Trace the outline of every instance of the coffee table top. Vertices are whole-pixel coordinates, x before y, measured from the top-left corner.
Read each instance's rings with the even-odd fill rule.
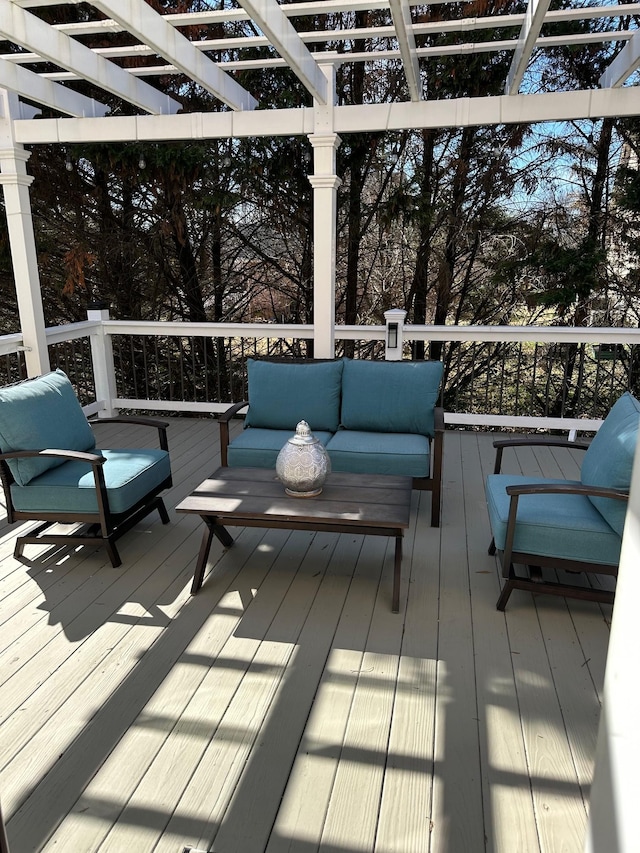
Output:
[[[320,495],[312,498],[301,498],[287,495],[281,482],[273,469],[249,468],[219,468],[176,507],[176,511],[214,516],[220,520],[229,519],[274,520],[290,520],[294,522],[312,522],[320,528],[324,520],[328,525],[343,522],[347,525],[377,528],[383,527],[408,528],[409,524],[412,478],[407,476],[371,475],[340,473],[330,474]]]

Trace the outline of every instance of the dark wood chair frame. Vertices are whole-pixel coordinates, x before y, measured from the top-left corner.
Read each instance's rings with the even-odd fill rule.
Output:
[[[545,567],[580,573],[584,572],[617,576],[619,565],[547,557],[542,555],[517,551],[513,549],[519,497],[529,494],[579,494],[628,501],[628,491],[574,484],[538,484],[509,485],[506,490],[510,498],[509,514],[504,552],[497,549],[493,538],[487,551],[491,555],[499,554],[505,583],[496,605],[497,609],[503,611],[513,590],[518,589],[537,594],[549,594],[611,604],[614,599],[614,592],[547,580],[543,578],[541,569]],[[561,447],[586,450],[590,443],[580,442],[570,442],[564,439],[542,436],[508,439],[495,441],[496,455],[494,474],[500,474],[503,451],[507,447],[532,446]],[[528,576],[517,575],[513,563],[524,565],[528,570]]]
[[[107,459],[95,453],[56,449],[47,449],[39,451],[17,451],[0,454],[0,475],[5,495],[9,523],[37,520],[43,522],[25,535],[17,538],[14,553],[15,558],[20,558],[26,544],[81,545],[104,546],[114,569],[122,564],[115,542],[152,511],[157,509],[163,524],[169,523],[169,517],[163,501],[159,493],[172,485],[171,475],[123,514],[111,512],[102,467]],[[91,465],[95,483],[98,509],[95,513],[21,511],[14,508],[10,487],[15,482],[7,462],[9,459],[28,458],[37,456],[62,458],[68,461],[82,461]],[[156,419],[133,417],[117,417],[88,421],[92,427],[108,423],[132,424],[157,428],[161,450],[168,451],[167,431],[168,423]],[[47,529],[55,524],[83,524],[77,531],[66,534],[46,533]]]
[[[443,407],[434,407],[434,438],[429,438],[430,452],[431,477],[414,477],[412,484],[413,489],[431,491],[432,495],[431,518],[431,527],[440,527],[443,450],[445,428]],[[238,416],[242,410],[250,405],[249,401],[245,400],[232,405],[224,412],[218,416],[220,436],[221,465],[228,468],[228,448],[230,441],[229,424],[232,418]],[[332,359],[304,359],[266,358],[262,359],[274,362],[302,363],[327,361]]]

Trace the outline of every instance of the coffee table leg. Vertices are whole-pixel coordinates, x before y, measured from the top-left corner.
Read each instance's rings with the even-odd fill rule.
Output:
[[[401,580],[402,548],[402,543],[403,539],[402,535],[397,535],[395,541],[395,551],[394,574],[393,588],[392,605],[392,612],[399,613],[400,586]]]
[[[202,585],[207,562],[213,537],[215,535],[224,546],[228,547],[232,545],[234,541],[228,531],[213,518],[203,517],[205,526],[191,589],[191,594],[195,595]]]

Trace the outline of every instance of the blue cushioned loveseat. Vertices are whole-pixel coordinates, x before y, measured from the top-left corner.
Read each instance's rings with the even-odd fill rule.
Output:
[[[554,437],[525,437],[496,441],[495,473],[486,478],[486,498],[493,538],[488,552],[498,552],[506,581],[497,603],[498,609],[504,610],[512,590],[518,589],[612,603],[613,593],[599,588],[544,579],[541,570],[545,567],[613,575],[617,574],[632,469],[640,421],[640,404],[629,392],[618,398],[591,443],[570,443]],[[534,445],[567,446],[585,450],[579,481],[500,474],[503,452],[508,446]],[[521,564],[529,568],[526,576],[515,573],[514,564]]]
[[[437,406],[443,369],[439,361],[371,361],[345,358],[336,360],[248,359],[248,400],[235,404],[220,417],[222,465],[275,468],[278,453],[301,420],[306,420],[316,437],[325,445],[334,471],[370,474],[408,475],[412,477],[414,488],[432,491],[432,526],[439,526],[444,422],[442,409]],[[233,441],[229,440],[229,420],[248,406],[244,429]]]
[[[59,370],[0,389],[0,475],[5,495],[9,522],[34,520],[42,522],[38,527],[16,540],[15,557],[21,557],[25,543],[104,545],[114,567],[122,563],[114,542],[152,511],[157,509],[164,524],[170,521],[159,493],[172,484],[165,422],[147,418],[118,418],[100,419],[96,424],[115,422],[153,427],[157,430],[160,448],[97,449],[93,431],[83,412],[68,377]],[[79,528],[69,533],[53,532],[51,527],[58,524],[78,524]]]

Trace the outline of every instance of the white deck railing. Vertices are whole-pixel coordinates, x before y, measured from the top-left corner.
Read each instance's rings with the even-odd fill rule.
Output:
[[[91,320],[46,330],[50,347],[69,341],[84,339],[89,340],[95,399],[86,405],[88,413],[107,414],[118,409],[137,409],[214,414],[221,412],[234,400],[213,400],[167,399],[161,393],[119,396],[117,390],[120,385],[114,361],[114,350],[120,342],[131,338],[163,340],[174,339],[232,340],[259,350],[260,346],[300,340],[314,340],[313,326],[263,323],[201,323],[122,321],[107,319],[106,312],[97,320],[94,312]],[[335,326],[335,341],[358,341],[360,345],[375,342],[387,357],[396,357],[416,341],[449,345],[454,341],[480,345],[486,342],[508,342],[532,347],[553,344],[588,344],[595,348],[605,344],[630,347],[640,344],[640,331],[634,329],[582,327],[444,326],[400,325],[396,356],[386,348],[388,326]],[[597,429],[602,419],[583,412],[574,417],[545,417],[527,414],[513,414],[484,410],[481,399],[471,412],[449,407],[444,418],[449,425],[511,428],[577,430],[588,431]],[[0,354],[21,347],[20,335],[13,335],[9,341],[0,337]],[[150,362],[148,370],[158,367]],[[545,368],[541,364],[538,374]]]
[[[120,342],[133,338],[159,341],[158,351],[168,339],[232,340],[260,351],[261,346],[314,339],[313,326],[263,323],[203,323],[126,321],[110,320],[106,311],[92,311],[86,321],[46,329],[47,341],[51,352],[61,345],[82,341],[87,349],[85,384],[95,390],[95,400],[84,400],[86,414],[109,414],[118,409],[136,409],[214,414],[221,412],[234,400],[213,400],[167,399],[160,393],[131,396],[119,396],[117,389],[122,386],[114,361],[114,350]],[[640,344],[640,331],[632,329],[583,327],[445,326],[399,325],[396,353],[386,348],[389,332],[388,326],[335,326],[335,341],[357,341],[360,345],[376,343],[387,358],[395,358],[417,341],[447,345],[456,342],[472,345],[490,342],[514,343],[530,347],[553,344],[587,344],[595,348],[605,344],[632,347]],[[481,398],[471,411],[459,411],[449,406],[444,419],[449,425],[511,428],[576,430],[589,431],[597,429],[602,420],[583,412],[574,417],[544,417],[533,414],[513,414],[484,410]],[[0,357],[19,353],[24,349],[21,334],[0,337]],[[483,393],[487,394],[491,376],[483,380]],[[157,369],[150,358],[149,371]],[[542,363],[537,369],[540,375],[544,367]]]

